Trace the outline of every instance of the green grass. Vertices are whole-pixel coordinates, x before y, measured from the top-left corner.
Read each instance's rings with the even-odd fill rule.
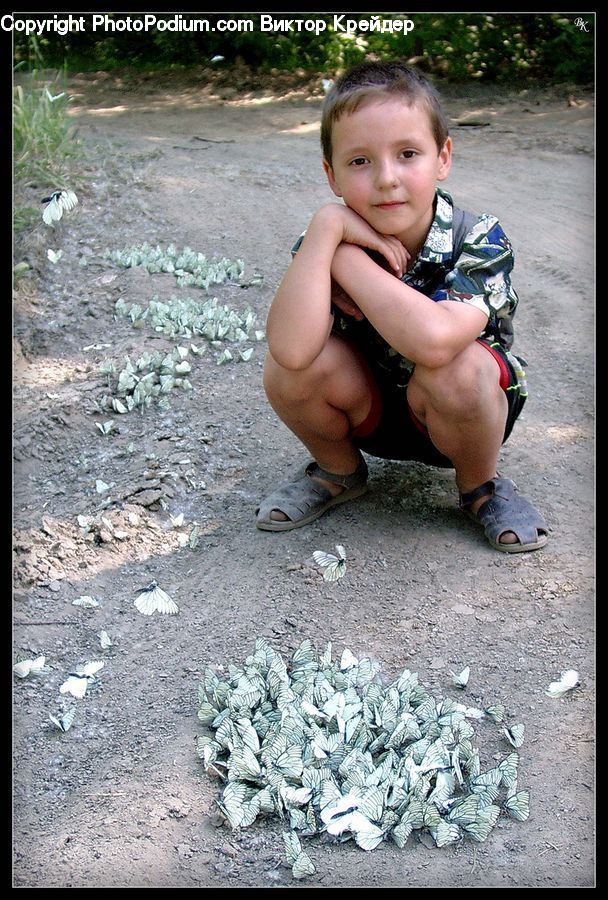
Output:
[[[74,189],[82,180],[77,171],[78,163],[82,157],[82,152],[73,127],[69,121],[68,110],[69,97],[66,90],[56,80],[49,85],[39,80],[34,72],[21,84],[15,86],[13,92],[13,142],[14,180],[24,186],[42,186],[46,189],[67,188]]]
[[[42,207],[33,207],[34,191],[39,190],[39,199],[57,189],[79,190],[86,182],[84,154],[69,118],[68,108],[69,100],[65,80],[60,73],[52,79],[39,77],[38,72],[34,71],[22,77],[21,82],[13,87],[13,231],[16,238],[28,239],[30,234],[42,226]],[[24,250],[19,240],[19,253]]]
[[[13,227],[16,234],[29,231],[39,223],[41,219],[41,209],[26,205],[21,206],[16,206],[14,210],[13,221]]]

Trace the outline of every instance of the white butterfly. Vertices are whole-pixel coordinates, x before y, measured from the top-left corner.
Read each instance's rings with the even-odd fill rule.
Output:
[[[375,849],[384,838],[385,832],[377,826],[365,819],[365,815],[359,814],[360,817],[357,830],[354,830],[355,840],[358,846],[367,851]]]
[[[76,598],[72,601],[72,605],[79,606],[86,608],[95,608],[99,606],[99,601],[95,598],[88,595],[84,595]]]
[[[454,685],[463,688],[465,688],[468,682],[470,674],[470,667],[466,666],[459,674],[452,672],[451,673]]]
[[[352,653],[348,648],[345,648],[342,654],[340,663],[340,667],[341,671],[346,670],[359,664],[359,661]]]
[[[523,744],[525,727],[523,724],[516,724],[510,727],[503,727],[502,731],[507,739],[515,748],[519,748]]]
[[[490,805],[480,808],[477,819],[473,822],[465,824],[462,827],[475,841],[482,842],[486,840],[494,826],[500,812],[500,808],[496,805],[490,804]]]
[[[154,579],[148,587],[141,592],[134,602],[136,607],[141,614],[148,616],[157,611],[161,613],[170,615],[178,613],[179,609],[176,603],[160,588]]]
[[[450,822],[441,821],[437,826],[433,836],[435,840],[437,847],[441,847],[458,842],[462,838],[462,834],[458,825]]]
[[[45,667],[45,656],[40,656],[35,659],[29,659],[21,660],[13,666],[14,673],[20,678],[24,678],[31,674],[36,675],[46,673],[50,671],[49,667]]]
[[[295,878],[299,879],[312,874],[316,871],[315,867],[307,853],[302,849],[300,841],[295,831],[290,832],[283,832],[283,836],[285,851],[288,862],[292,864],[292,873]]]
[[[456,711],[463,713],[466,718],[471,718],[480,720],[485,717],[485,713],[483,710],[473,707],[466,707],[466,705],[458,703],[455,708]]]
[[[549,696],[557,698],[561,697],[568,691],[573,689],[579,682],[578,672],[575,670],[568,670],[563,672],[559,681],[552,682],[545,693]]]
[[[334,581],[344,576],[346,568],[346,559],[345,550],[342,545],[335,545],[338,556],[318,550],[313,552],[313,558],[316,563],[324,569],[323,574],[324,579],[328,581]]]
[[[69,674],[67,679],[60,688],[60,693],[68,693],[81,700],[85,695],[89,682],[94,680],[94,676],[104,665],[104,661],[94,661],[85,664],[77,668],[75,672]]]
[[[529,806],[529,791],[523,790],[509,796],[505,802],[504,806],[509,815],[520,821],[525,821],[529,816],[530,809]]]
[[[312,789],[308,787],[302,787],[296,788],[289,785],[285,782],[282,782],[279,787],[279,794],[286,808],[293,807],[299,807],[305,805],[310,799],[312,795]]]
[[[50,721],[60,730],[65,733],[72,726],[76,711],[75,705],[58,717],[51,714],[49,716]]]
[[[504,718],[504,714],[505,710],[503,704],[498,703],[488,707],[484,709],[485,713],[496,723],[501,723]]]
[[[55,251],[50,248],[47,251],[47,257],[51,263],[56,264],[61,258],[63,254],[62,250]]]
[[[78,204],[78,198],[74,192],[67,190],[57,190],[52,193],[50,197],[43,198],[41,202],[48,203],[43,212],[42,218],[44,223],[51,226],[62,218],[64,212],[69,212]]]
[[[296,858],[292,866],[292,874],[294,878],[301,879],[316,872],[316,869],[311,859],[305,851],[301,851]]]
[[[336,801],[330,801],[321,811],[320,815],[328,833],[334,835],[341,835],[345,830],[354,833],[357,844],[365,849],[373,849],[384,837],[385,832],[358,810],[362,799],[352,794],[346,794]]]
[[[99,637],[101,649],[106,650],[113,646],[113,643],[106,630],[100,630]]]

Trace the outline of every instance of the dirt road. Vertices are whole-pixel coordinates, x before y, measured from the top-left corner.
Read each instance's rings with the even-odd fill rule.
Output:
[[[14,885],[18,887],[259,887],[297,886],[284,862],[280,822],[271,819],[234,833],[216,815],[220,783],[205,772],[195,752],[198,683],[204,667],[241,663],[260,634],[285,658],[307,637],[321,653],[327,641],[377,661],[386,680],[408,667],[435,696],[453,695],[450,672],[471,665],[467,704],[503,703],[510,721],[526,723],[518,785],[531,791],[531,816],[524,824],[503,817],[487,841],[437,849],[411,838],[403,851],[386,842],[369,854],[349,844],[306,841],[318,872],[304,884],[315,886],[564,887],[594,884],[594,503],[593,100],[586,93],[453,93],[445,98],[455,145],[455,163],[446,187],[468,209],[497,213],[516,251],[516,350],[528,360],[530,399],[503,453],[500,466],[541,509],[552,529],[543,551],[511,557],[491,550],[477,527],[460,514],[451,472],[369,458],[372,490],[358,502],[337,508],[309,527],[278,536],[254,529],[254,509],[265,492],[306,457],[269,408],[261,385],[264,341],[244,342],[252,358],[217,365],[220,347],[189,357],[191,390],[170,390],[166,406],[121,414],[99,408],[111,380],[99,368],[109,358],[120,369],[146,352],[168,352],[184,341],[114,314],[117,299],[139,305],[199,290],[177,286],[174,275],[117,266],[103,254],[135,245],[173,245],[245,263],[241,283],[212,286],[207,294],[241,313],[251,306],[260,329],[294,241],[318,206],[331,199],[320,165],[318,134],[321,91],[209,89],[204,83],[75,78],[69,83],[72,110],[93,176],[75,211],[51,235],[44,227],[30,237],[25,251],[38,279],[20,281],[14,321],[14,658],[44,655],[51,672],[14,681]],[[132,604],[139,590],[154,579],[179,604],[179,615],[143,617]],[[106,663],[82,699],[72,702],[58,690],[73,667],[94,658]],[[348,574],[332,586],[322,579],[311,552],[346,546]],[[546,686],[569,667],[578,670],[581,684],[561,701],[545,696]],[[495,729],[481,730],[480,753],[486,766],[506,749]],[[47,718],[72,704],[77,709],[73,728],[62,734]],[[71,605],[83,594],[99,599],[97,609]],[[64,253],[54,266],[45,257],[49,246]],[[113,646],[101,651],[98,634],[104,628]],[[114,422],[108,435],[96,426]]]

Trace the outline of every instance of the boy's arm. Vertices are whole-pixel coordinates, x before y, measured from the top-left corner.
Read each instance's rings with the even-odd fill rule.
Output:
[[[331,272],[334,278],[353,299],[373,326],[395,350],[413,362],[432,368],[444,366],[479,336],[487,322],[488,315],[478,308],[459,301],[436,302],[402,282],[396,277],[379,266],[360,248],[343,244],[334,252]]]
[[[332,288],[332,264],[337,248],[345,242],[359,243],[383,254],[397,274],[402,275],[407,263],[407,252],[397,239],[380,235],[352,211],[338,204],[328,204],[315,213],[300,247],[285,274],[271,304],[267,322],[267,337],[270,354],[279,365],[294,370],[307,368],[318,356],[326,343],[333,321],[330,311]]]

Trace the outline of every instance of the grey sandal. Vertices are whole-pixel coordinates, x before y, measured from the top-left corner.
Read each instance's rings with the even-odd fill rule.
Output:
[[[496,476],[468,493],[460,495],[460,507],[484,527],[486,537],[493,548],[506,553],[513,553],[529,551],[541,548],[546,544],[548,529],[544,519],[529,501],[517,494],[517,488],[514,482],[509,479]],[[513,532],[518,538],[518,543],[505,543],[500,541],[500,537],[507,532]],[[476,513],[471,512],[471,505],[479,498],[487,494],[491,495],[487,501],[481,504]]]
[[[287,531],[310,523],[325,513],[329,508],[360,496],[368,490],[367,480],[368,468],[362,456],[358,468],[350,475],[338,475],[322,470],[314,460],[308,464],[294,481],[285,483],[263,501],[257,511],[256,526],[262,530],[275,531]],[[343,486],[344,490],[335,496],[325,487],[309,476],[314,475],[335,484]],[[271,519],[271,514],[274,509],[289,517],[284,521]]]

